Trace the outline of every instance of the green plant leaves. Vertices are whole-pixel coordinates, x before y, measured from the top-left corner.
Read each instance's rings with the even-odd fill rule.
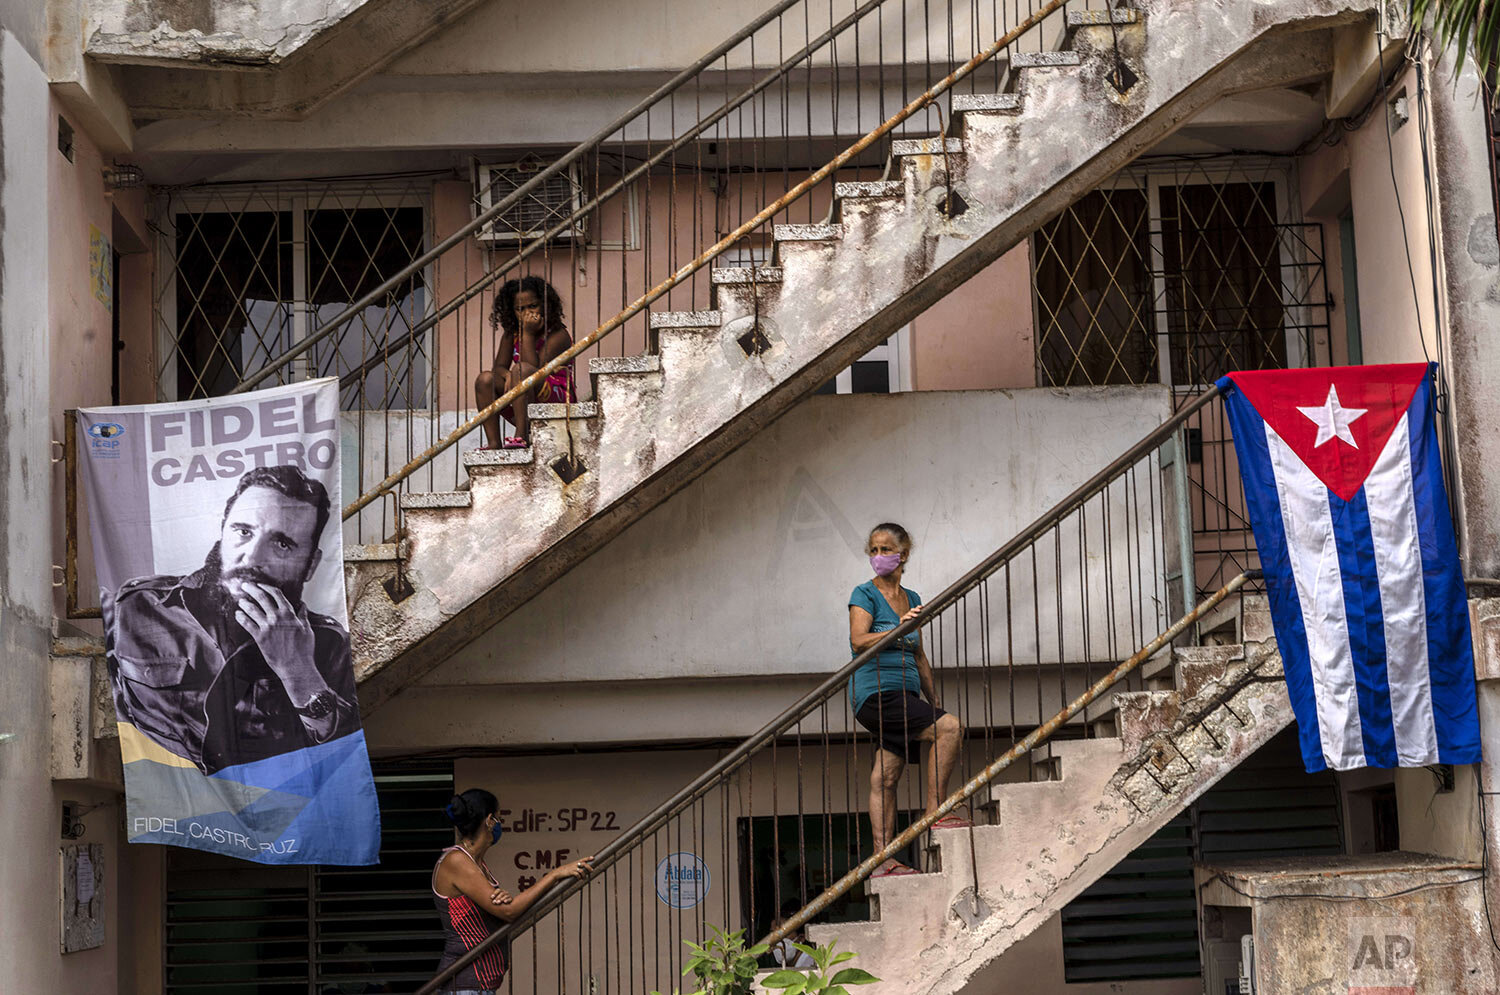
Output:
[[[849,984],[860,985],[874,983],[880,980],[861,968],[847,968],[840,971],[831,979],[831,983],[836,986]]]
[[[694,974],[703,988],[689,995],[750,995],[758,969],[757,958],[770,950],[769,944],[758,944],[748,949],[744,947],[744,929],[729,933],[710,925],[710,937],[703,945],[683,940],[690,951],[683,974]],[[804,971],[783,969],[770,974],[762,983],[766,988],[779,989],[786,995],[850,995],[844,985],[863,985],[879,980],[859,968],[846,968],[829,977],[829,970],[855,957],[851,951],[836,952],[834,945],[823,947],[793,942],[793,947],[813,958],[817,969]]]
[[[1476,60],[1481,77],[1492,78],[1500,64],[1500,5],[1486,0],[1408,0],[1409,11],[1414,32],[1429,22],[1442,47],[1455,46],[1456,68],[1462,69],[1466,58],[1471,56]]]

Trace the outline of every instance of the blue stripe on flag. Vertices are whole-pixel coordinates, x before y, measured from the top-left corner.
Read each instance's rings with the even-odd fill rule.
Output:
[[[1443,480],[1432,409],[1431,374],[1420,384],[1408,410],[1414,493],[1423,569],[1432,704],[1440,761],[1454,764],[1480,763],[1481,753],[1468,603]]]
[[[1327,769],[1318,721],[1307,638],[1289,556],[1278,492],[1268,452],[1263,419],[1227,376],[1217,382],[1222,392],[1239,458],[1239,466],[1247,501],[1259,506],[1250,516],[1263,571],[1280,575],[1276,581],[1266,583],[1289,693],[1296,720],[1305,769],[1310,773]]]
[[[1365,492],[1361,488],[1348,503],[1329,491],[1329,499],[1344,596],[1346,622],[1355,674],[1362,738],[1367,766],[1394,767],[1398,763],[1387,669],[1387,655],[1378,572]]]

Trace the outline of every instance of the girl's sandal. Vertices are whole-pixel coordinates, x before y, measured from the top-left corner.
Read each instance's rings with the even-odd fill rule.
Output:
[[[892,876],[901,876],[917,874],[919,872],[903,864],[891,857],[886,863],[870,875],[871,879]]]
[[[526,448],[527,443],[524,438],[517,436],[512,436],[504,439],[501,445],[501,449],[519,449]]]
[[[931,829],[958,829],[971,827],[973,824],[970,820],[954,815],[950,815],[942,818],[933,823]]]

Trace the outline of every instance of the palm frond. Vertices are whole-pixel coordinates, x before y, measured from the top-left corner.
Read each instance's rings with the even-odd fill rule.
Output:
[[[1425,25],[1432,30],[1443,48],[1456,48],[1457,68],[1462,69],[1468,57],[1474,58],[1481,75],[1493,84],[1500,64],[1500,4],[1492,0],[1408,0],[1411,20],[1414,30]]]

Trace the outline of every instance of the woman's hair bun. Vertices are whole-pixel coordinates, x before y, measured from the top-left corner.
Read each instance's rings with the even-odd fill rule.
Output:
[[[498,809],[497,799],[490,791],[478,788],[471,788],[452,797],[443,810],[448,821],[457,828],[464,837],[471,837],[490,814],[496,813]]]

